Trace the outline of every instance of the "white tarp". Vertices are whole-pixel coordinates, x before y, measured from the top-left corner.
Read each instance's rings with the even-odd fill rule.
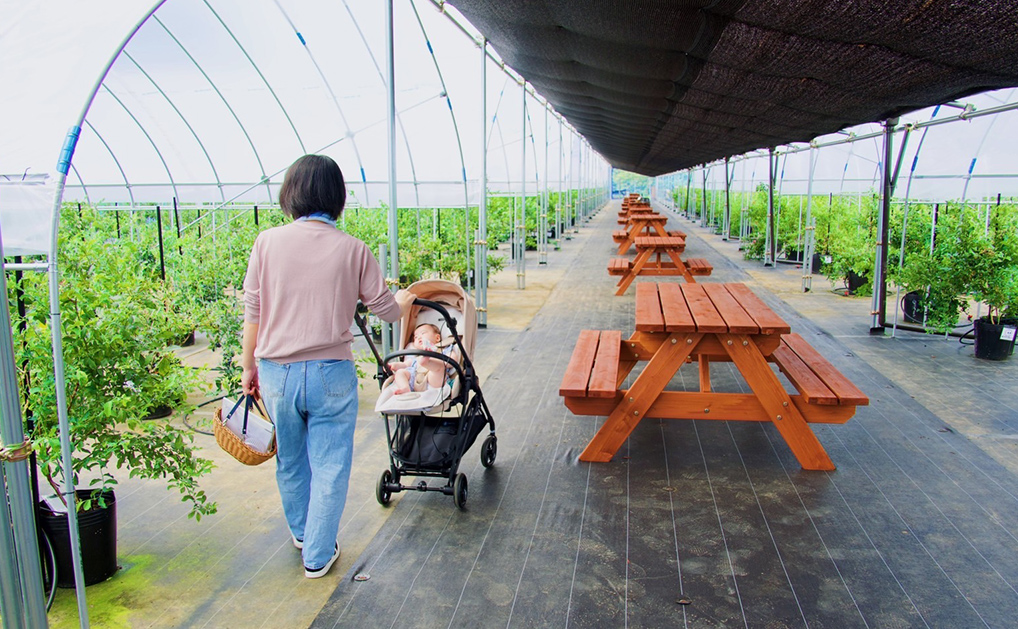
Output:
[[[5,256],[23,256],[49,253],[52,240],[52,213],[54,202],[55,187],[52,178],[41,176],[12,179],[8,176],[0,175],[0,231]]]

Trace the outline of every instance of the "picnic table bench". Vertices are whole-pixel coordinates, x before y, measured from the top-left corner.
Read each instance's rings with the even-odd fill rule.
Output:
[[[676,236],[644,236],[635,238],[637,254],[633,261],[623,258],[614,258],[609,261],[608,268],[609,275],[621,275],[615,295],[623,295],[638,275],[665,276],[682,276],[687,282],[695,283],[694,275],[710,275],[714,267],[705,259],[699,258],[683,260],[681,255],[685,247],[685,238]]]
[[[867,396],[798,334],[791,333],[789,326],[744,284],[643,284],[637,286],[635,332],[625,340],[620,331],[582,330],[559,388],[565,404],[575,414],[608,417],[579,458],[584,461],[609,461],[643,417],[772,422],[804,469],[829,470],[836,469],[808,423],[844,423],[854,415],[857,407],[869,403]],[[732,361],[752,393],[714,392],[709,370],[712,361]],[[699,367],[699,391],[665,390],[680,367],[695,360]],[[644,360],[647,364],[628,388],[622,386],[636,365]],[[778,370],[786,376],[795,393],[787,391],[778,376]]]
[[[680,237],[685,239],[686,233],[675,230],[666,230],[667,217],[655,212],[650,213],[637,213],[630,216],[625,222],[627,228],[613,231],[612,237],[615,242],[619,244],[618,255],[624,255],[635,242],[636,238],[643,236]]]

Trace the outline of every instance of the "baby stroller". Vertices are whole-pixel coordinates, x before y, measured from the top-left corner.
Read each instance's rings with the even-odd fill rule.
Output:
[[[486,469],[495,463],[497,447],[494,421],[484,400],[471,359],[477,330],[476,312],[473,300],[457,283],[441,280],[421,280],[406,288],[416,296],[411,311],[400,319],[399,327],[398,350],[382,358],[367,332],[364,318],[359,314],[355,320],[376,358],[381,392],[375,410],[385,417],[390,465],[381,475],[376,486],[376,498],[381,505],[388,505],[392,493],[406,490],[437,491],[453,496],[456,507],[463,509],[467,499],[467,477],[457,471],[462,458],[486,425],[490,429],[482,446],[479,459]],[[394,394],[392,362],[411,358],[424,355],[446,366],[448,378],[443,388]],[[412,343],[415,328],[428,322],[439,329],[443,346],[450,350],[454,347],[458,352],[415,349]],[[401,483],[405,476],[446,478],[443,486],[429,486],[424,479],[412,485]]]

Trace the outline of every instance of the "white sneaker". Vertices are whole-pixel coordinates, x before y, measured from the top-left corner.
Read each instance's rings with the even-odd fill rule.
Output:
[[[291,537],[294,547],[298,549],[302,549],[303,547],[303,540],[299,539],[294,535],[291,532]]]
[[[305,576],[308,578],[319,578],[325,576],[333,565],[338,560],[341,551],[336,543],[334,554],[325,566],[321,568],[312,570],[305,565]]]

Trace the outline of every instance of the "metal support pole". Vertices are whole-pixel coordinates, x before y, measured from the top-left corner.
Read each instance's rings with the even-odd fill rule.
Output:
[[[729,174],[729,158],[725,157],[725,203],[722,228],[722,238],[725,242],[729,239],[730,233],[731,207],[730,200],[730,187],[731,180]],[[732,171],[734,174],[734,166]]]
[[[893,193],[892,160],[894,127],[899,123],[897,118],[885,120],[884,127],[883,165],[881,193],[881,205],[878,217],[873,283],[872,307],[871,311],[872,319],[870,331],[870,335],[883,335],[886,309],[886,275],[888,228],[891,197]]]
[[[548,203],[550,192],[548,181],[549,172],[548,155],[549,148],[548,141],[548,105],[546,104],[544,108],[544,183],[541,196],[541,209],[540,220],[538,226],[538,234],[539,264],[547,264],[548,248]]]
[[[768,173],[768,207],[765,238],[764,263],[765,266],[773,266],[776,256],[775,218],[774,193],[776,173],[775,174],[776,166],[775,152],[772,146],[769,150]]]
[[[815,225],[812,215],[812,207],[813,185],[815,166],[815,157],[816,149],[811,146],[809,156],[809,171],[807,189],[806,218],[804,232],[802,288],[803,292],[810,292],[812,285],[812,262],[815,246]]]
[[[387,281],[392,288],[397,285],[399,276],[398,243],[397,167],[396,150],[396,115],[395,92],[394,45],[393,0],[387,0],[385,4],[386,32],[387,107],[389,186],[388,230],[389,234],[389,269],[387,275]],[[383,343],[387,343],[392,335],[391,324],[383,322]],[[380,258],[383,264],[386,258],[383,252]],[[383,345],[385,353],[389,353],[387,345]]]
[[[486,327],[487,321],[487,292],[488,276],[487,253],[487,154],[488,150],[487,139],[487,121],[486,70],[487,66],[486,49],[486,39],[481,40],[481,107],[482,127],[481,140],[482,144],[479,201],[478,228],[477,245],[478,249],[476,307],[479,327]]]
[[[685,202],[683,206],[683,213],[688,219],[689,215],[690,191],[692,178],[693,178],[693,169],[687,171],[686,189]]]
[[[565,196],[564,189],[564,155],[563,132],[563,124],[562,119],[559,119],[559,145],[558,184],[559,195],[555,210],[555,236],[558,242],[556,248],[560,248],[560,242],[562,238],[562,224],[563,219],[562,212],[564,205]]]
[[[525,260],[526,238],[526,131],[527,114],[526,93],[526,82],[521,85],[522,104],[521,163],[521,203],[518,221],[514,221],[515,229],[515,238],[517,289],[525,289]]]
[[[1,446],[13,454],[2,466],[2,479],[7,503],[0,511],[0,601],[2,605],[4,627],[25,628],[47,627],[47,622],[38,544],[27,461],[28,443],[25,439],[17,383],[17,377],[9,311],[0,307],[0,432]],[[6,273],[0,273],[0,290],[7,300]],[[0,262],[3,258],[2,243],[0,245]],[[16,451],[25,456],[12,456]]]
[[[706,167],[703,169],[701,202],[699,206],[699,215],[698,217],[701,227],[704,227],[706,222],[707,208],[707,186],[708,170]]]

